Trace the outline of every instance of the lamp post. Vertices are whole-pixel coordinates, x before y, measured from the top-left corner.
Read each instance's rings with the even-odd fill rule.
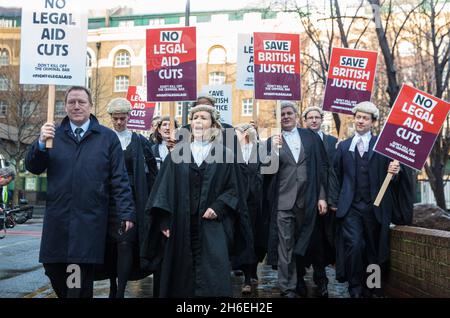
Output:
[[[188,108],[188,102],[183,102],[182,107],[182,124],[183,126],[187,124]],[[186,0],[185,17],[185,26],[189,26],[190,14],[190,0]]]

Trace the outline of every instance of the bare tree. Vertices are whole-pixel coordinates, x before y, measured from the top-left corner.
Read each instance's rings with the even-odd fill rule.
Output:
[[[410,40],[413,45],[412,56],[412,60],[409,65],[410,70],[404,74],[405,80],[412,83],[416,87],[429,93],[439,98],[449,98],[450,64],[450,5],[449,1],[426,0],[415,15],[411,17],[410,22],[407,28],[408,33],[405,40]],[[441,131],[430,154],[429,159],[424,168],[437,203],[439,207],[446,209],[445,194],[444,189],[446,181],[444,177],[446,174],[445,168],[448,162],[450,146],[450,133],[448,123]]]
[[[0,99],[5,105],[0,121],[0,148],[2,153],[15,167],[17,176],[14,191],[13,202],[17,205],[20,181],[20,163],[24,157],[28,147],[39,135],[40,129],[46,118],[46,112],[43,106],[43,100],[45,104],[46,90],[39,85],[19,85],[19,76],[17,67],[9,65],[0,67],[0,78],[7,89],[0,92]]]

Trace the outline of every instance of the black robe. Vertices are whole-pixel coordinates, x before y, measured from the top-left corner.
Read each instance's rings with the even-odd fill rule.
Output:
[[[136,210],[136,223],[138,244],[134,246],[133,259],[133,269],[129,280],[136,280],[141,279],[149,275],[152,272],[148,270],[142,270],[139,261],[140,250],[146,237],[145,229],[146,229],[144,214],[145,206],[151,189],[154,183],[157,171],[155,158],[150,150],[151,146],[148,140],[143,136],[133,132],[130,145],[133,168],[132,186],[135,206]],[[95,268],[95,280],[102,280],[110,277],[111,270],[116,268],[116,258],[105,260],[114,263],[110,264],[104,264]],[[112,203],[109,213],[115,214],[116,207]],[[118,226],[114,226],[116,229]],[[108,250],[108,255],[110,255]]]
[[[195,283],[190,279],[193,275],[191,250],[190,245],[190,216],[189,163],[183,162],[176,164],[173,157],[190,147],[179,143],[164,162],[159,173],[147,204],[146,211],[149,220],[148,239],[146,243],[147,251],[141,251],[142,262],[148,266],[155,267],[161,260],[161,274],[160,297],[232,297],[231,273],[230,258],[234,255],[234,259],[242,263],[251,263],[255,261],[251,233],[251,228],[245,202],[239,191],[238,168],[234,163],[232,152],[215,142],[207,161],[217,153],[223,153],[223,157],[227,157],[229,163],[208,163],[203,178],[199,209],[199,231],[201,246],[201,260]],[[208,207],[213,208],[219,216],[214,220],[206,220],[201,217]],[[170,236],[167,240],[161,233],[161,228],[165,228],[165,224],[169,224]],[[170,222],[166,222],[169,217]]]
[[[237,143],[236,155],[242,178],[242,183],[249,213],[252,229],[254,241],[254,248],[257,259],[258,262],[262,262],[267,252],[268,230],[269,216],[264,214],[262,205],[263,199],[263,177],[261,173],[261,162],[259,154],[259,144],[256,142],[252,148],[248,164],[244,162],[240,145]]]
[[[305,256],[309,245],[311,236],[313,232],[316,220],[318,214],[317,209],[321,185],[327,191],[327,179],[328,165],[327,156],[322,142],[319,136],[311,130],[307,129],[298,128],[303,148],[305,152],[307,168],[307,184],[305,194],[305,215],[298,233],[294,249],[294,254],[298,256]],[[279,189],[280,180],[277,173],[273,174],[265,174],[264,179],[263,208],[267,210],[263,213],[270,215],[267,261],[269,265],[277,266],[278,260],[278,239],[277,212]],[[267,154],[271,154],[271,137],[266,141]]]

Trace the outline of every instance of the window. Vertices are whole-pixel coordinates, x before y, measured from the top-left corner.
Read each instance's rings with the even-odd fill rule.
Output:
[[[40,85],[34,84],[23,84],[23,90],[26,91],[38,91],[40,87],[38,86]]]
[[[199,23],[203,23],[210,22],[211,20],[211,15],[201,15],[197,16],[197,22]]]
[[[1,49],[0,52],[0,66],[3,65],[9,65],[9,52],[5,49]]]
[[[7,113],[7,103],[4,101],[0,101],[0,117],[5,117]]]
[[[242,102],[242,116],[249,116],[253,115],[253,99],[251,98],[247,98],[249,99],[243,99]]]
[[[225,73],[223,72],[213,72],[209,74],[209,85],[220,85],[225,83]]]
[[[6,76],[0,75],[0,91],[7,91],[9,88],[9,82],[8,78],[4,77]]]
[[[22,103],[22,107],[21,111],[22,117],[28,117],[33,116],[37,108],[37,103],[35,102],[27,102],[23,104]]]
[[[55,117],[65,117],[66,115],[65,107],[64,102],[65,101],[59,100],[55,102]]]
[[[236,21],[243,20],[244,14],[243,12],[237,12],[233,13],[229,13],[228,17],[229,21]]]
[[[149,18],[148,25],[164,25],[165,23],[165,19],[163,18],[151,18],[150,20]]]
[[[86,67],[88,68],[92,67],[92,57],[90,53],[88,52],[87,51],[86,58]]]
[[[262,19],[276,19],[277,15],[277,12],[269,11],[271,12],[263,12],[262,15]]]
[[[176,105],[176,115],[174,116],[179,117],[181,117],[182,116],[183,102],[177,102]]]
[[[115,92],[124,92],[128,90],[129,82],[129,77],[127,76],[116,76],[115,81]]]
[[[86,81],[85,85],[87,89],[91,90],[92,88],[92,77],[88,75],[86,75]]]
[[[123,50],[121,50],[116,54],[115,59],[115,66],[118,67],[125,67],[130,65],[130,55],[127,51]]]
[[[154,114],[153,117],[160,116],[161,116],[161,103],[157,102],[155,106]]]
[[[220,47],[216,47],[212,49],[211,49],[209,53],[208,59],[208,63],[211,64],[225,64],[226,62],[226,52],[224,48]]]
[[[118,26],[121,27],[133,27],[134,25],[134,21],[132,20],[126,20],[122,21],[119,21]]]

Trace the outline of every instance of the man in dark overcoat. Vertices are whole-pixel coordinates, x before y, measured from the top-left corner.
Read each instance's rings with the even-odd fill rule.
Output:
[[[104,258],[109,202],[114,199],[119,219],[124,221],[125,231],[131,229],[135,221],[135,214],[131,191],[119,139],[113,131],[99,124],[95,116],[91,115],[92,101],[90,91],[83,87],[75,86],[68,89],[65,98],[65,108],[67,115],[58,127],[48,122],[42,126],[40,136],[31,146],[26,156],[26,169],[35,174],[47,173],[47,196],[39,261],[44,264],[45,271],[58,297],[93,297],[94,264],[103,264]],[[45,149],[45,143],[48,138],[53,138],[53,148]]]

